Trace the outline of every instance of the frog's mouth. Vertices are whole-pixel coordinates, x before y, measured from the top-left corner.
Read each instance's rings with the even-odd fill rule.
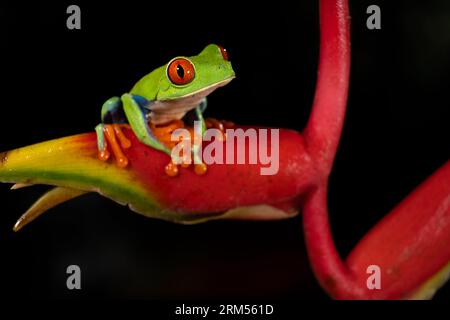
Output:
[[[150,107],[151,111],[149,117],[154,124],[158,125],[167,123],[171,121],[181,119],[185,114],[199,105],[204,98],[218,88],[224,86],[234,79],[235,75],[224,80],[215,83],[196,91],[176,98],[154,101]]]

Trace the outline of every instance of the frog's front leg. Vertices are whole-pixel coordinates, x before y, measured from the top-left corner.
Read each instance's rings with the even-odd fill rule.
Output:
[[[126,167],[128,164],[128,160],[121,150],[131,147],[131,143],[122,132],[121,127],[125,121],[123,113],[121,101],[118,97],[112,97],[105,102],[102,107],[101,114],[102,123],[99,124],[96,128],[97,138],[99,153],[99,160],[106,161],[111,157],[107,147],[109,146],[114,155],[116,162],[119,167]],[[112,122],[108,124],[107,122]]]
[[[194,143],[192,147],[192,151],[194,166],[194,170],[196,174],[201,175],[205,174],[207,170],[206,164],[202,162],[199,154],[201,150],[200,150],[202,146]],[[199,132],[195,132],[195,134],[201,136],[203,139],[206,129],[206,125],[205,121],[203,117],[203,113],[206,108],[207,104],[206,98],[204,98],[200,104],[195,108],[195,112],[196,120],[201,122],[198,128]]]
[[[207,98],[205,97],[201,102],[197,108],[195,110],[196,119],[201,121],[202,123],[202,127],[203,133],[207,129],[212,128],[220,130],[222,134],[221,140],[225,140],[226,136],[225,135],[225,130],[229,128],[232,128],[236,125],[230,121],[220,121],[214,118],[209,118],[205,119],[203,118],[203,114],[207,106]]]
[[[221,140],[226,140],[225,130],[234,127],[234,123],[227,121],[219,121],[213,118],[204,119],[203,114],[207,106],[207,101],[205,97],[195,109],[194,117],[196,121],[200,121],[201,125],[196,129],[200,131],[194,133],[204,138],[205,131],[210,128],[214,128],[219,130],[223,134],[217,138]],[[192,152],[194,163],[194,169],[197,174],[202,175],[206,173],[207,169],[206,164],[202,163],[201,159],[199,155],[200,150],[201,146],[194,144],[192,148]]]
[[[143,143],[151,147],[171,155],[171,151],[162,143],[156,138],[149,125],[147,117],[148,106],[152,102],[146,100],[141,97],[129,94],[125,94],[121,97],[125,114],[132,129],[138,139]],[[165,169],[167,175],[172,176],[176,176],[178,173],[178,169],[177,165],[170,161]]]
[[[132,129],[139,141],[153,148],[164,152],[170,155],[171,151],[163,144],[156,138],[148,124],[147,113],[149,111],[144,104],[151,104],[151,101],[148,101],[141,97],[129,94],[125,94],[120,98],[123,104],[123,108],[126,117]]]

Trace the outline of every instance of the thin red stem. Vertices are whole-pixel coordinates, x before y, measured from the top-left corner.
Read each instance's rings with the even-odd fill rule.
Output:
[[[303,221],[306,244],[311,264],[318,280],[322,286],[333,298],[346,299],[361,299],[366,298],[364,289],[358,286],[355,278],[339,255],[335,246],[332,236],[328,217],[327,200],[327,185],[326,183],[314,189],[308,196],[303,211]]]
[[[350,20],[347,0],[321,0],[319,5],[320,13],[320,52],[316,90],[311,114],[304,132],[305,139],[310,153],[314,158],[320,172],[328,175],[331,169],[339,142],[345,115],[349,83],[350,65]]]
[[[347,0],[321,0],[319,5],[320,11],[320,51],[318,77],[315,96],[311,115],[304,133],[308,149],[315,161],[320,176],[317,187],[309,193],[305,203],[303,214],[306,245],[313,269],[320,283],[330,295],[336,298],[364,298],[364,290],[356,285],[356,282],[350,271],[340,257],[333,241],[328,218],[327,197],[327,180],[333,163],[340,138],[345,115],[349,83],[350,61],[350,45],[349,12]]]

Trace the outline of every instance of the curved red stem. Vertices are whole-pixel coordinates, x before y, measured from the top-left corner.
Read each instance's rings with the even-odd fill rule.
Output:
[[[305,202],[303,213],[305,237],[309,256],[315,273],[321,284],[333,297],[350,298],[363,298],[364,290],[358,287],[348,268],[340,257],[335,247],[332,237],[328,219],[327,200],[327,180],[333,163],[340,138],[345,115],[349,83],[350,63],[350,41],[349,10],[347,0],[321,0],[319,5],[320,15],[320,52],[317,85],[311,114],[304,135],[308,150],[314,159],[320,176],[318,184],[308,195]]]
[[[309,152],[314,158],[319,171],[327,176],[330,172],[339,142],[344,121],[348,94],[350,67],[350,18],[347,0],[321,0],[319,5],[320,13],[320,51],[317,82],[314,100],[310,117],[304,132],[304,136]]]
[[[303,213],[305,238],[308,252],[313,269],[322,286],[332,297],[341,299],[396,298],[410,297],[418,288],[446,265],[450,258],[450,250],[447,244],[450,239],[450,161],[432,175],[376,225],[356,247],[348,258],[348,265],[341,258],[334,244],[329,223],[327,203],[328,180],[340,138],[345,114],[349,84],[350,56],[349,12],[347,0],[320,0],[320,53],[317,86],[311,116],[304,133],[307,149],[314,160],[318,174],[316,185],[306,196]],[[366,268],[373,263],[381,266],[385,287],[377,291],[368,290],[366,282]]]
[[[303,222],[306,245],[311,264],[318,280],[324,289],[334,298],[347,299],[361,299],[366,298],[364,289],[358,285],[355,278],[339,255],[335,246],[332,236],[328,217],[327,200],[327,184],[325,183],[310,192],[305,202],[303,213]]]

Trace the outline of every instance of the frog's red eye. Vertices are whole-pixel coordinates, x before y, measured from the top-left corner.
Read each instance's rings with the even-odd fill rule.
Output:
[[[219,45],[217,45],[219,48],[224,60],[227,61],[229,60],[228,53],[226,49]]]
[[[178,85],[184,85],[190,83],[194,79],[195,75],[195,70],[193,64],[188,59],[184,58],[174,58],[169,64],[167,68],[167,75],[169,79],[173,84]]]

